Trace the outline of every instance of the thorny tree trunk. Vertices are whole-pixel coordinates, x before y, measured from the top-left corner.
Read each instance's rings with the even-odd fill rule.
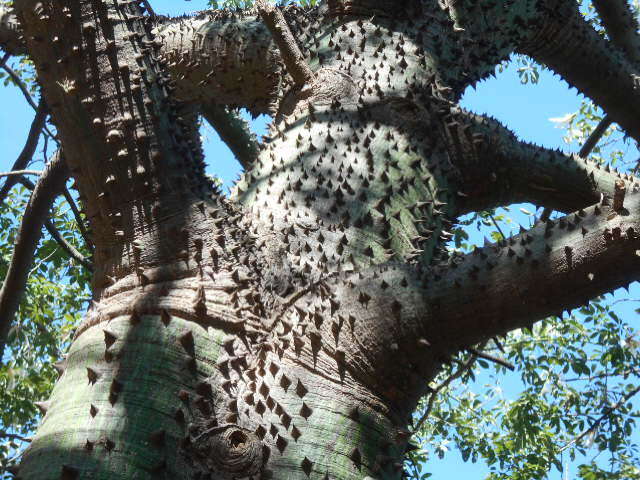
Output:
[[[465,112],[455,105],[464,90],[486,76],[513,51],[527,53],[551,66],[597,101],[635,139],[639,133],[634,64],[584,24],[573,2],[553,0],[458,2],[370,0],[331,0],[312,10],[285,8],[286,25],[271,12],[214,12],[181,19],[149,18],[135,0],[14,0],[25,45],[1,28],[0,39],[7,48],[25,48],[32,58],[90,222],[95,250],[94,301],[73,343],[39,429],[17,475],[23,479],[247,478],[360,480],[400,478],[410,415],[429,381],[453,353],[629,282],[636,273],[640,199],[631,194],[616,212],[599,195],[611,195],[619,176],[579,158],[521,143],[497,122]],[[222,106],[239,107],[276,116],[269,136],[255,158],[245,159],[246,172],[230,200],[214,190],[204,174],[195,114]],[[518,200],[575,213],[557,222],[549,221],[500,244],[488,245],[466,258],[449,258],[442,249],[457,215]],[[289,28],[298,45],[283,42]],[[634,179],[626,178],[628,192],[638,189]],[[4,15],[1,27],[16,24]]]

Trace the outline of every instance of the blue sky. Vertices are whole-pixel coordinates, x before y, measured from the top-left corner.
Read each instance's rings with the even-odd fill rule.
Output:
[[[555,76],[542,71],[539,85],[521,85],[514,67],[479,85],[476,90],[470,90],[465,94],[462,105],[475,112],[491,114],[517,133],[520,138],[549,147],[575,151],[579,146],[568,146],[562,141],[563,133],[548,119],[577,111],[580,105],[580,98]],[[33,113],[22,97],[18,89],[11,86],[0,90],[0,171],[8,170],[21,149],[31,121]],[[220,141],[211,129],[204,129],[206,158],[211,160],[208,172],[222,177],[227,187],[239,175],[239,166],[229,151]],[[482,465],[463,464],[457,452],[452,452],[441,461],[435,460],[429,464],[428,469],[436,480],[446,479],[453,474],[462,479],[482,479],[488,470]],[[174,15],[206,8],[206,0],[152,0],[152,4],[157,12]],[[638,321],[632,302],[620,303],[617,312],[631,321]],[[576,471],[571,469],[566,479],[556,472],[549,475],[551,480],[573,480]],[[630,298],[640,298],[640,289],[636,282],[631,289]],[[505,390],[517,387],[514,380],[505,380]],[[259,131],[264,128],[264,119],[253,125]],[[471,241],[482,242],[480,235],[473,235]],[[622,293],[618,292],[615,298],[622,298]],[[520,218],[524,224],[528,220]],[[43,157],[39,151],[38,158]]]

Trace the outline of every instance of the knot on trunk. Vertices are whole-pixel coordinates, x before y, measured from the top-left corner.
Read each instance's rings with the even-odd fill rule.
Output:
[[[210,472],[215,474],[215,478],[225,479],[249,477],[260,474],[268,458],[268,449],[253,432],[242,428],[234,424],[230,424],[212,428],[205,431],[192,440],[191,444],[194,456],[199,460],[198,462]]]
[[[283,98],[278,115],[278,120],[281,120],[283,116],[289,116],[301,113],[307,110],[314,110],[315,108],[345,106],[350,104],[355,105],[354,97],[357,95],[357,86],[355,80],[347,73],[343,71],[331,68],[324,68],[316,72],[315,79],[309,84],[305,84],[301,89],[297,88],[291,91]]]

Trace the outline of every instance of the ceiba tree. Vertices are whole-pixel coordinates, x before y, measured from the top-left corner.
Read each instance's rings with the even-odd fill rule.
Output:
[[[0,14],[0,41],[6,52],[27,54],[34,62],[42,94],[59,134],[61,149],[37,184],[0,302],[5,337],[34,244],[30,239],[68,175],[75,181],[90,227],[93,256],[92,304],[77,332],[50,400],[42,404],[43,420],[15,475],[23,479],[249,478],[358,480],[399,478],[410,432],[407,422],[428,384],[454,354],[636,280],[639,264],[640,199],[637,181],[588,160],[522,142],[497,121],[462,110],[456,103],[463,93],[516,51],[547,65],[599,105],[632,138],[640,140],[639,45],[638,28],[625,0],[593,0],[609,36],[602,36],[582,17],[575,0],[385,0],[328,0],[312,8],[274,7],[262,1],[248,11],[217,10],[179,18],[156,17],[145,0],[17,0]],[[566,217],[543,221],[518,235],[462,255],[450,256],[445,247],[457,217],[471,211],[524,201],[567,213]],[[199,113],[213,122],[246,168],[230,199],[222,195],[205,174],[197,123]],[[231,107],[274,116],[268,136],[259,145],[229,111]]]

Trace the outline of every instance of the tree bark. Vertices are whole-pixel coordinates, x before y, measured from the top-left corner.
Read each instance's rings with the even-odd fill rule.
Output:
[[[411,1],[400,11],[386,0],[331,1],[313,9],[285,8],[267,28],[254,11],[205,13],[183,19],[146,18],[137,2],[15,0],[15,6],[30,53],[91,224],[95,246],[94,301],[77,333],[42,423],[22,462],[21,479],[248,478],[361,480],[365,478],[400,478],[408,437],[407,422],[427,384],[452,355],[498,333],[517,328],[636,278],[639,218],[636,179],[624,177],[631,195],[613,210],[579,210],[615,194],[622,177],[581,159],[522,143],[495,121],[466,113],[455,105],[465,88],[484,78],[516,48],[538,54],[570,79],[576,78],[634,135],[633,103],[619,101],[631,89],[624,60],[614,74],[619,92],[605,96],[603,74],[588,79],[579,61],[549,47],[547,2],[488,2],[489,15],[471,16],[481,3]],[[275,115],[267,138],[228,200],[212,187],[205,176],[194,114],[202,104],[245,108]],[[456,217],[473,209],[525,200],[576,214],[477,252],[461,264],[445,250]],[[592,40],[600,59],[612,61],[606,46]],[[532,33],[519,27],[524,20],[539,28]],[[572,281],[573,292],[560,288]]]

